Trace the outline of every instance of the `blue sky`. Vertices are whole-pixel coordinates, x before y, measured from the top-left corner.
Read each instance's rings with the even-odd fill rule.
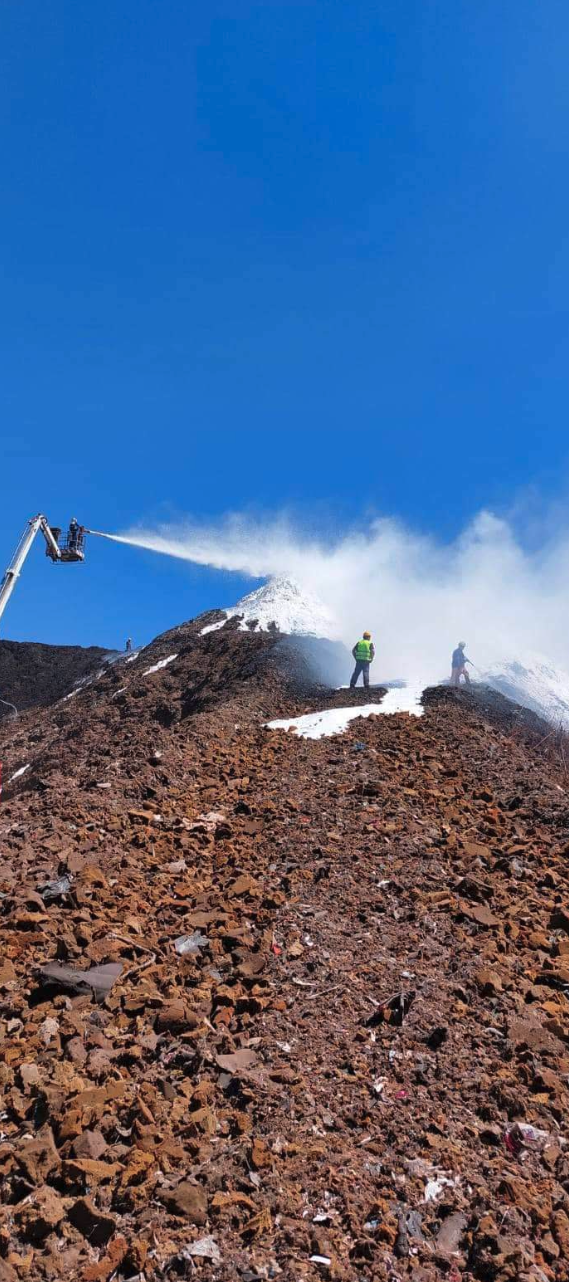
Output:
[[[26,518],[41,509],[62,525],[73,515],[96,528],[115,530],[190,514],[206,521],[230,510],[269,511],[283,507],[334,531],[379,511],[450,539],[482,505],[504,510],[531,485],[546,501],[566,492],[568,467],[569,283],[568,53],[569,10],[564,2],[427,0],[340,3],[335,0],[210,0],[209,5],[102,0],[95,6],[41,0],[4,0],[0,14],[0,106],[2,119],[1,290],[2,502],[0,506],[0,566],[7,562]],[[51,567],[37,546],[3,620],[4,637],[119,645],[129,632],[139,642],[206,607],[233,600],[246,586],[242,580],[93,540],[85,567]]]

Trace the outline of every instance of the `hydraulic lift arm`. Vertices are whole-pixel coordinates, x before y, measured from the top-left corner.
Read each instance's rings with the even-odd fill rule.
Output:
[[[37,533],[41,530],[46,542],[46,554],[55,562],[60,562],[66,560],[83,560],[82,546],[78,545],[73,553],[63,551],[59,546],[57,536],[60,531],[52,532],[45,515],[39,514],[33,518],[29,520],[10,564],[7,569],[0,584],[0,618],[3,613],[9,600],[24,563]]]

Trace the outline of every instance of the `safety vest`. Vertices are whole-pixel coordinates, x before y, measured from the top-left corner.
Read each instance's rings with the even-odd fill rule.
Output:
[[[356,659],[360,661],[364,661],[371,662],[371,650],[372,644],[370,640],[362,639],[357,642],[355,649]]]

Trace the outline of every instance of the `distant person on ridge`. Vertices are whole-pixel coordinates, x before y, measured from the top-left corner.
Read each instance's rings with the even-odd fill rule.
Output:
[[[125,647],[125,651],[129,654],[132,650],[132,641],[130,637],[126,640]]]
[[[362,639],[357,642],[353,648],[352,654],[355,660],[355,668],[350,683],[350,689],[355,687],[361,672],[363,675],[363,683],[365,688],[369,688],[369,673],[370,665],[375,656],[375,648],[371,639],[371,635],[369,631],[364,631]]]
[[[461,677],[464,677],[466,684],[470,686],[470,677],[466,669],[466,664],[472,663],[467,658],[464,653],[466,642],[459,642],[458,647],[453,651],[452,658],[451,685],[455,687],[459,687]]]

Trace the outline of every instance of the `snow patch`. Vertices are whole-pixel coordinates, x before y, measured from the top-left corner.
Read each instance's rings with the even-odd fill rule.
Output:
[[[275,576],[262,586],[244,597],[234,606],[224,610],[225,619],[202,628],[200,636],[221,629],[227,620],[241,615],[240,631],[276,631],[289,635],[301,635],[322,638],[335,639],[339,636],[337,623],[329,610],[314,594],[302,588],[298,582],[286,576]]]
[[[98,680],[106,675],[106,670],[103,668],[91,676],[87,676],[77,681],[74,687],[69,693],[62,697],[60,702],[64,702],[74,697]]]
[[[62,702],[66,701],[74,697],[93,683],[96,677],[93,676],[80,679],[72,690],[62,698]]]
[[[389,687],[379,709],[380,714],[388,715],[406,712],[415,716],[422,716],[424,711],[421,701],[423,692],[427,683],[422,681],[393,687]]]
[[[295,730],[300,737],[314,739],[331,736],[344,732],[351,721],[359,717],[390,715],[405,712],[417,716],[423,715],[423,708],[420,703],[422,687],[410,686],[388,691],[381,704],[377,703],[317,711],[294,718],[277,720],[266,723],[266,728],[273,729]]]
[[[226,616],[222,620],[210,625],[205,626],[200,633],[202,636],[220,629],[225,625],[229,616],[229,612],[224,612]]]
[[[353,707],[329,709],[303,715],[295,718],[276,720],[266,723],[266,728],[273,730],[280,729],[297,731],[300,738],[318,739],[341,733],[346,729],[350,721],[358,717],[367,717],[380,714],[380,704],[370,704]]]
[[[17,770],[10,778],[7,782],[10,783],[14,781],[25,774],[27,770],[31,769],[31,762],[22,767]]]
[[[143,672],[142,676],[146,676],[156,672],[164,668],[177,658],[177,654],[173,654],[161,660]]]

